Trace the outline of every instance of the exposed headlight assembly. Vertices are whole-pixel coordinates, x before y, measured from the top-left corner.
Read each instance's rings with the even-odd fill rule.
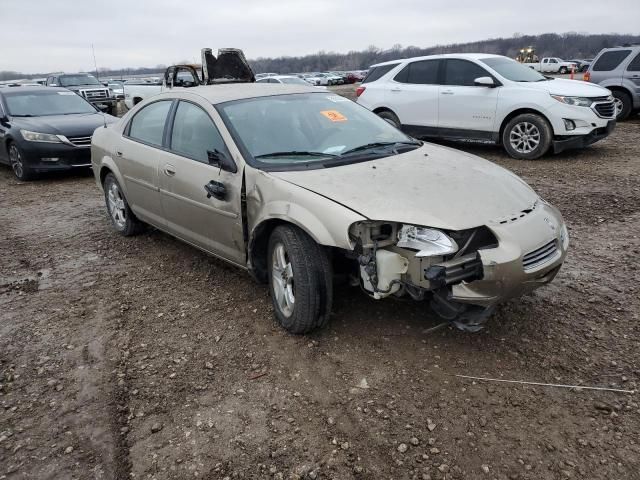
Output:
[[[21,129],[20,132],[22,136],[25,140],[33,142],[50,143],[63,143],[63,140],[58,135],[52,134],[34,132],[26,130]]]
[[[551,95],[551,97],[560,102],[569,105],[575,106],[590,107],[594,101],[592,99],[585,97],[562,96],[558,95]]]
[[[457,252],[459,248],[456,242],[442,231],[431,228],[408,225],[403,225],[398,232],[398,247],[418,250],[415,257],[445,256]]]

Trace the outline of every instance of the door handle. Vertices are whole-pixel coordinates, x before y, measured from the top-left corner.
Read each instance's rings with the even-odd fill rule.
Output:
[[[454,92],[450,90],[445,90],[447,91],[442,91],[441,94],[446,95],[453,95],[454,93]]]
[[[123,153],[120,151],[116,151],[116,156],[121,157],[123,156]]]
[[[176,172],[174,166],[170,164],[166,164],[163,171],[164,171],[165,175],[170,176],[174,176]]]
[[[392,92],[398,92],[403,91],[399,88],[393,88],[389,90]]]

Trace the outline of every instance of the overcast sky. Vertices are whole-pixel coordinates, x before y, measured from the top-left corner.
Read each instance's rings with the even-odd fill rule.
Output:
[[[98,66],[112,68],[150,66],[198,60],[200,47],[237,47],[243,49],[248,57],[314,54],[320,50],[342,52],[363,49],[372,44],[385,49],[397,43],[424,47],[512,35],[516,32],[527,34],[574,31],[596,33],[640,33],[640,0],[611,0],[607,2],[588,0],[479,1],[475,0],[374,0],[361,1],[331,0],[60,0],[0,0],[0,30],[3,40],[0,46],[0,70],[35,72],[94,70],[90,44],[94,44]]]

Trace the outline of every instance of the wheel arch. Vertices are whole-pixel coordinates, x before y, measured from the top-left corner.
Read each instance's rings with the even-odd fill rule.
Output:
[[[555,134],[552,122],[549,119],[545,114],[533,108],[520,108],[511,112],[502,120],[498,134],[498,140],[501,144],[505,127],[512,119],[519,115],[524,114],[535,114],[541,116],[548,124],[551,130],[552,134]]]

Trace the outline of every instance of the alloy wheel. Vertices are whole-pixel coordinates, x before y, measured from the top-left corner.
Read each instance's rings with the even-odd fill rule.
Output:
[[[510,143],[512,148],[518,152],[526,154],[530,153],[536,149],[540,143],[541,137],[538,127],[532,123],[528,122],[520,122],[511,129],[510,136]]]
[[[119,229],[124,229],[126,226],[126,206],[118,185],[115,182],[110,184],[107,194],[108,208],[110,214],[114,222]]]
[[[15,145],[11,145],[9,151],[10,163],[13,170],[17,178],[22,178],[24,174],[24,166],[22,160],[21,155],[18,149]]]
[[[290,317],[293,313],[295,301],[294,290],[294,278],[291,263],[283,243],[277,243],[273,249],[272,258],[272,283],[275,299],[280,310],[285,317]]]
[[[624,104],[622,100],[618,98],[614,97],[615,115],[617,118],[619,114],[620,115],[624,108]]]

